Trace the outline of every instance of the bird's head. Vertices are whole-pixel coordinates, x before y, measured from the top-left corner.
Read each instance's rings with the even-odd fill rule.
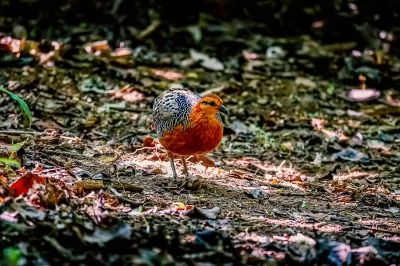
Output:
[[[214,115],[218,113],[221,113],[228,114],[228,110],[223,104],[223,103],[222,99],[218,96],[214,94],[210,94],[202,97],[197,104],[198,107],[203,114],[207,114]]]

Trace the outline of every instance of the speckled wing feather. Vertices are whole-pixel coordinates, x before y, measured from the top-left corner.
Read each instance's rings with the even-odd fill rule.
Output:
[[[195,105],[199,100],[201,96],[195,93],[183,88],[171,88],[163,93],[155,99],[153,106],[153,119],[156,126],[158,137],[162,136],[165,132],[169,132],[179,125],[188,126],[189,122],[189,116],[192,110]]]

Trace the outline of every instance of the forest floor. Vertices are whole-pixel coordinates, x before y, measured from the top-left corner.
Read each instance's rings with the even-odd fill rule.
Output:
[[[33,115],[31,127],[24,126],[24,118],[16,102],[5,94],[0,97],[0,155],[18,162],[0,164],[0,175],[8,185],[20,178],[30,181],[30,191],[15,198],[3,187],[0,205],[2,265],[18,265],[11,262],[35,262],[39,265],[80,265],[94,263],[98,265],[157,265],[178,264],[207,265],[211,263],[275,265],[400,265],[400,150],[399,115],[400,97],[394,86],[400,77],[399,61],[395,56],[368,49],[360,50],[351,43],[323,45],[307,37],[227,41],[220,43],[221,47],[234,46],[237,51],[214,56],[210,49],[182,49],[172,52],[160,52],[144,47],[113,48],[108,42],[92,43],[93,35],[78,34],[81,45],[51,41],[41,45],[29,40],[18,53],[2,48],[0,83],[25,100]],[[179,83],[199,93],[217,93],[231,113],[225,117],[225,135],[220,147],[206,157],[190,159],[189,170],[196,180],[189,186],[174,182],[165,151],[157,140],[151,116],[152,104],[156,96],[173,83]]]

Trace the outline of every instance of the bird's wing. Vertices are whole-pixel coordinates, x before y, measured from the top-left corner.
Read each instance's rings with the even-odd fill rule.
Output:
[[[188,120],[191,110],[201,97],[201,96],[186,89],[180,88],[172,89],[165,92],[155,99],[153,106],[153,118],[156,125],[158,134],[162,134],[167,131],[171,130],[175,127],[179,125],[186,125],[188,122]]]

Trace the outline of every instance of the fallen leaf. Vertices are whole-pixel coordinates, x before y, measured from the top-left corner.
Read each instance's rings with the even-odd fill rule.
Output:
[[[105,202],[105,197],[103,192],[101,192],[97,194],[91,193],[87,196],[85,197],[90,198],[94,198],[94,200],[91,205],[89,205],[85,206],[85,211],[88,216],[92,218],[92,220],[96,222],[97,223],[102,223],[108,216],[108,212],[104,206]]]
[[[388,95],[385,97],[385,101],[388,105],[396,107],[400,107],[400,99],[395,99],[392,95]]]
[[[248,134],[254,132],[251,129],[242,122],[238,120],[236,120],[230,124],[229,128],[233,130],[237,135],[240,134]]]
[[[132,49],[127,47],[118,47],[120,48],[117,48],[113,51],[110,53],[111,58],[112,57],[120,57],[131,56],[133,53]]]
[[[206,230],[199,231],[195,233],[196,236],[195,241],[197,245],[202,246],[207,246],[205,247],[212,246],[216,246],[218,243],[220,238],[220,234],[218,231],[214,230],[210,230],[206,229]]]
[[[359,132],[357,132],[348,142],[349,145],[354,146],[362,146],[364,139],[363,135]]]
[[[199,42],[201,41],[202,37],[202,31],[199,25],[190,25],[192,26],[188,26],[186,29],[191,35],[194,41],[198,43]]]
[[[273,178],[270,183],[272,185],[276,185],[280,183],[280,180],[279,180],[275,178]]]
[[[175,202],[174,205],[175,205],[174,207],[176,211],[179,211],[186,210],[186,205],[184,203],[180,202]]]
[[[76,193],[82,193],[82,191],[94,190],[98,190],[107,188],[109,186],[115,189],[120,190],[124,190],[136,192],[141,193],[143,190],[143,188],[132,183],[117,181],[116,182],[104,180],[81,180],[83,181],[79,181],[74,184],[74,189],[79,192]]]
[[[9,222],[14,223],[18,222],[18,213],[17,211],[11,212],[5,211],[0,214],[0,220]]]
[[[13,247],[9,247],[2,249],[2,259],[0,260],[0,264],[3,265],[25,265],[28,263],[24,255],[24,252],[22,248],[17,246]]]
[[[374,258],[378,257],[379,255],[379,253],[377,249],[373,246],[366,246],[355,249],[353,249],[352,252],[356,256],[358,261],[370,261]]]
[[[347,98],[352,101],[360,102],[364,102],[373,100],[379,97],[381,92],[375,89],[353,89],[347,94]]]
[[[194,163],[196,163],[200,162],[204,167],[215,167],[215,164],[213,160],[209,158],[205,155],[201,155],[195,155],[188,158],[187,161]]]
[[[87,53],[96,55],[97,56],[105,54],[109,54],[112,50],[110,46],[109,45],[107,40],[103,40],[99,41],[88,43],[84,45],[84,49]]]
[[[34,183],[45,184],[46,179],[45,178],[45,177],[41,175],[42,168],[40,166],[36,166],[35,170],[29,171],[28,171],[24,169],[20,169],[19,172],[22,173],[22,176],[12,183],[9,188],[11,194],[16,197],[20,195],[22,195],[26,194],[33,185]]]
[[[211,209],[198,208],[197,206],[196,210],[205,217],[209,219],[216,219],[221,210],[219,207],[215,207]]]
[[[183,78],[184,76],[184,75],[176,71],[168,70],[160,70],[156,69],[158,70],[154,70],[154,75],[161,77],[165,79],[173,81],[175,80],[179,80]]]
[[[249,61],[258,59],[260,56],[256,53],[246,50],[243,50],[242,52],[242,56],[247,60]]]
[[[361,161],[365,162],[368,161],[369,161],[369,156],[352,148],[348,147],[332,155],[332,159],[335,160],[336,160],[339,158],[343,160],[356,162]]]
[[[156,143],[152,137],[148,136],[146,136],[143,140],[143,146],[146,147],[155,147],[156,145]]]
[[[24,41],[23,40],[15,39],[9,36],[4,36],[6,37],[0,37],[0,49],[5,50],[5,51],[18,54],[19,53],[22,51],[24,45]]]
[[[314,130],[316,131],[320,131],[325,128],[325,127],[327,123],[327,121],[323,119],[316,118],[312,118],[311,120],[311,124]]]
[[[216,207],[209,209],[202,208],[198,207],[194,207],[194,208],[187,210],[186,209],[185,215],[192,218],[199,218],[216,219],[221,210],[219,207]]]
[[[364,113],[362,112],[355,111],[350,109],[349,108],[346,112],[348,116],[353,117],[359,117],[364,116]]]
[[[252,189],[251,191],[245,192],[246,195],[250,197],[255,199],[259,199],[259,198],[263,197],[264,194],[262,190],[258,189]]]
[[[157,168],[153,168],[150,172],[152,174],[156,175],[160,175],[164,173],[162,169],[159,167],[155,167]]]
[[[316,242],[314,239],[304,235],[300,233],[297,233],[297,235],[289,237],[289,242],[302,244],[306,244],[311,246],[315,246]]]
[[[366,144],[368,148],[382,151],[387,152],[391,151],[390,150],[390,147],[386,145],[383,141],[377,140],[368,140]]]
[[[169,161],[169,157],[168,157],[167,153],[154,153],[146,157],[146,160],[157,161]]]
[[[224,65],[216,58],[211,57],[203,53],[195,51],[194,49],[190,49],[190,55],[193,60],[200,63],[201,66],[207,69],[215,71],[220,71],[224,69]]]
[[[121,88],[121,89],[117,91],[112,93],[112,99],[123,99],[124,101],[131,102],[139,102],[144,100],[146,98],[145,97],[143,93],[139,91],[134,89],[131,85],[126,85]]]
[[[103,163],[111,163],[115,162],[118,157],[117,155],[110,156],[108,155],[101,155],[99,158],[99,160]]]
[[[302,77],[297,77],[294,82],[295,84],[296,85],[305,87],[310,88],[316,88],[317,86],[315,82],[310,79]]]
[[[265,57],[269,59],[274,59],[281,58],[285,57],[287,53],[282,47],[278,46],[270,46],[272,47],[268,47],[265,54]]]
[[[32,206],[27,205],[24,203],[20,204],[20,203],[15,202],[13,203],[12,204],[12,208],[16,211],[17,211],[19,215],[20,215],[25,219],[29,218],[32,219],[42,221],[45,219],[46,215],[47,214],[43,211],[36,208]]]
[[[338,243],[334,241],[331,241],[328,245],[328,249],[330,249],[327,260],[332,264],[330,265],[350,265],[351,257],[351,249],[349,245],[342,243]]]
[[[130,239],[132,233],[132,229],[131,226],[125,223],[121,223],[116,226],[110,229],[106,229],[96,228],[96,229],[93,234],[89,235],[84,235],[83,240],[84,240],[89,243],[104,244],[112,240],[117,239]]]
[[[6,177],[2,175],[0,175],[0,185],[3,186],[8,183],[8,181]]]

